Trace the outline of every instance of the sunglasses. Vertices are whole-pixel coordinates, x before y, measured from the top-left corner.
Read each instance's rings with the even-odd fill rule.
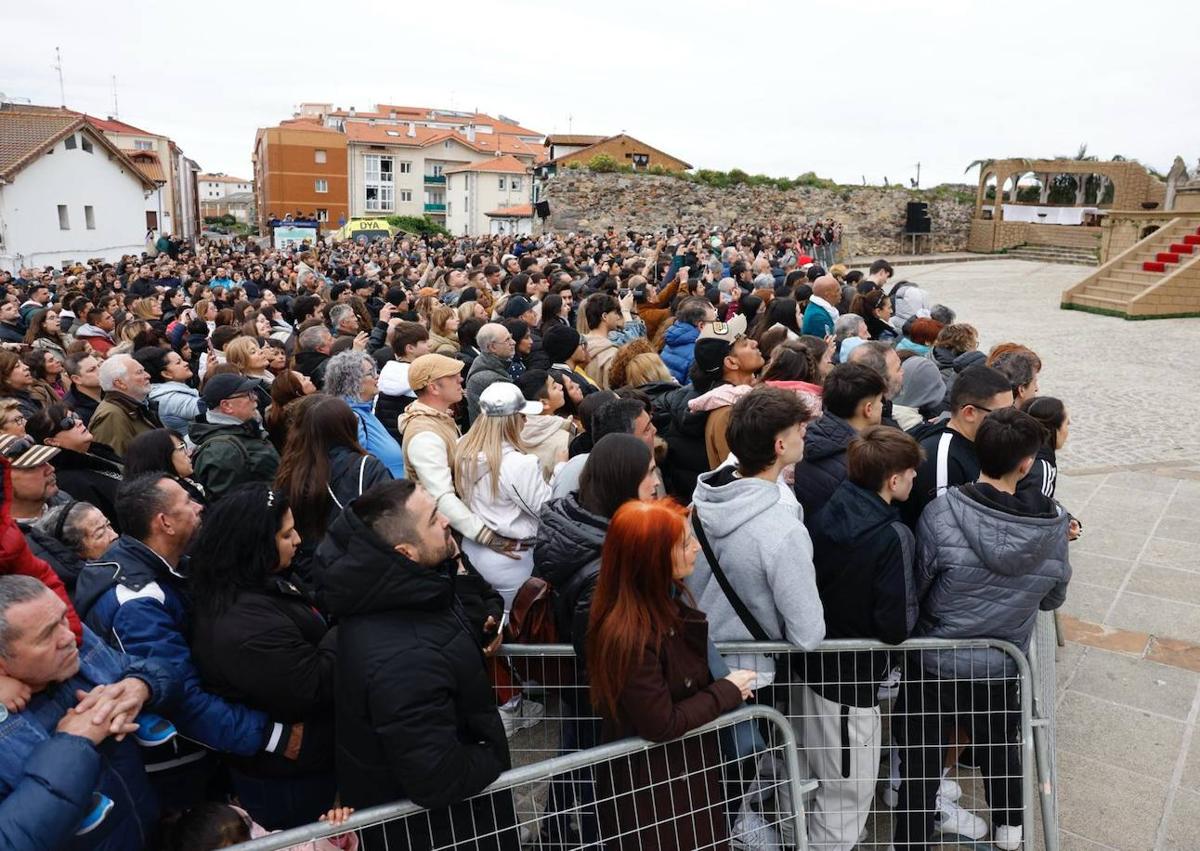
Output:
[[[65,431],[73,429],[76,425],[82,422],[80,418],[74,415],[69,415],[58,421],[58,431]]]

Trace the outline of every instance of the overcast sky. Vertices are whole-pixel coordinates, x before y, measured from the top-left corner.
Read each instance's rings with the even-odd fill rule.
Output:
[[[60,46],[67,106],[103,116],[112,114],[114,74],[121,120],[173,138],[203,169],[250,177],[254,130],[289,117],[302,100],[369,109],[377,102],[502,113],[542,132],[629,133],[696,166],[791,177],[810,170],[844,183],[908,181],[921,161],[921,185],[977,180],[963,170],[975,158],[1072,155],[1081,143],[1103,158],[1122,153],[1166,172],[1177,153],[1193,168],[1200,153],[1200,12],[1194,2],[1023,0],[844,0],[840,2],[532,2],[321,2],[88,3],[4,4],[5,47],[0,53],[0,92],[41,104],[61,103],[53,50]],[[1086,14],[1097,23],[1076,24]]]

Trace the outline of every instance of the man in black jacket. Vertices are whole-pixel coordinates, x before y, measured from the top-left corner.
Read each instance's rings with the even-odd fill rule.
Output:
[[[511,766],[507,742],[488,674],[481,640],[455,597],[458,551],[448,523],[425,490],[407,479],[377,484],[349,505],[332,525],[317,552],[314,576],[325,611],[339,620],[338,663],[340,692],[336,710],[338,784],[344,805],[362,808],[408,798],[431,811],[428,817],[381,827],[390,848],[518,848],[512,797],[508,792],[471,799]]]
[[[967,367],[956,379],[950,396],[951,416],[944,426],[920,438],[920,443],[925,453],[925,459],[918,471],[911,498],[906,502],[902,512],[905,521],[914,531],[925,507],[952,487],[973,482],[979,477],[980,467],[974,444],[975,435],[984,419],[991,411],[1012,407],[1013,397],[1008,377],[996,370],[983,365]]]
[[[811,534],[815,528],[815,518],[846,476],[847,448],[859,432],[868,427],[880,423],[885,383],[876,371],[862,364],[849,363],[836,366],[823,382],[822,402],[824,413],[817,421],[809,425],[805,440],[805,459],[795,467],[794,492],[804,511],[804,521]]]
[[[892,503],[908,498],[922,453],[915,439],[894,428],[871,425],[851,441],[847,453],[848,475],[814,518],[812,537],[818,588],[824,612],[827,639],[875,639],[898,645],[908,637],[916,624],[918,607],[912,576],[916,541]],[[809,839],[813,846],[848,849],[855,845],[870,811],[880,759],[880,719],[877,686],[888,670],[888,654],[880,650],[810,653],[805,660],[803,739],[809,767],[821,782],[810,810]]]

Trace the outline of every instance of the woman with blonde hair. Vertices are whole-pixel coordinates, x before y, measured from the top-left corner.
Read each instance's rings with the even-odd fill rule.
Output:
[[[678,383],[671,374],[663,359],[656,352],[638,353],[628,361],[625,367],[625,378],[626,386],[643,389],[648,385],[665,384],[677,387]]]
[[[434,353],[449,356],[453,356],[459,353],[460,347],[457,338],[457,332],[460,322],[459,314],[453,308],[439,304],[433,308],[430,318],[429,350]]]
[[[456,492],[470,510],[499,535],[519,542],[519,549],[512,553],[501,553],[464,537],[463,550],[477,570],[503,598],[505,611],[510,608],[515,594],[533,570],[532,543],[537,534],[540,512],[551,497],[551,488],[543,476],[538,456],[529,452],[521,436],[527,415],[542,414],[542,402],[528,402],[514,383],[496,382],[484,389],[479,398],[479,415],[458,444],[455,452],[454,475]]]
[[[130,307],[130,311],[136,318],[150,322],[162,319],[162,313],[161,296],[156,295],[152,295],[134,300]]]
[[[489,320],[488,312],[482,304],[476,300],[471,300],[459,305],[457,312],[460,323],[470,319],[476,319],[482,323],[487,323]]]
[[[269,354],[261,347],[255,337],[242,336],[236,338],[228,343],[224,350],[226,362],[238,368],[239,372],[248,377],[257,379],[269,388],[275,377],[268,369],[270,358]]]
[[[21,437],[26,437],[26,426],[27,418],[16,398],[0,398],[0,434]]]

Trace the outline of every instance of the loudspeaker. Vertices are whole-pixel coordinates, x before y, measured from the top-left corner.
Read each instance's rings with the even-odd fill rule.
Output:
[[[536,215],[540,218],[544,219],[550,217],[550,206],[548,201],[539,201],[536,205]]]
[[[929,205],[925,202],[909,202],[906,207],[906,216],[905,233],[931,233],[931,221],[928,210]]]

